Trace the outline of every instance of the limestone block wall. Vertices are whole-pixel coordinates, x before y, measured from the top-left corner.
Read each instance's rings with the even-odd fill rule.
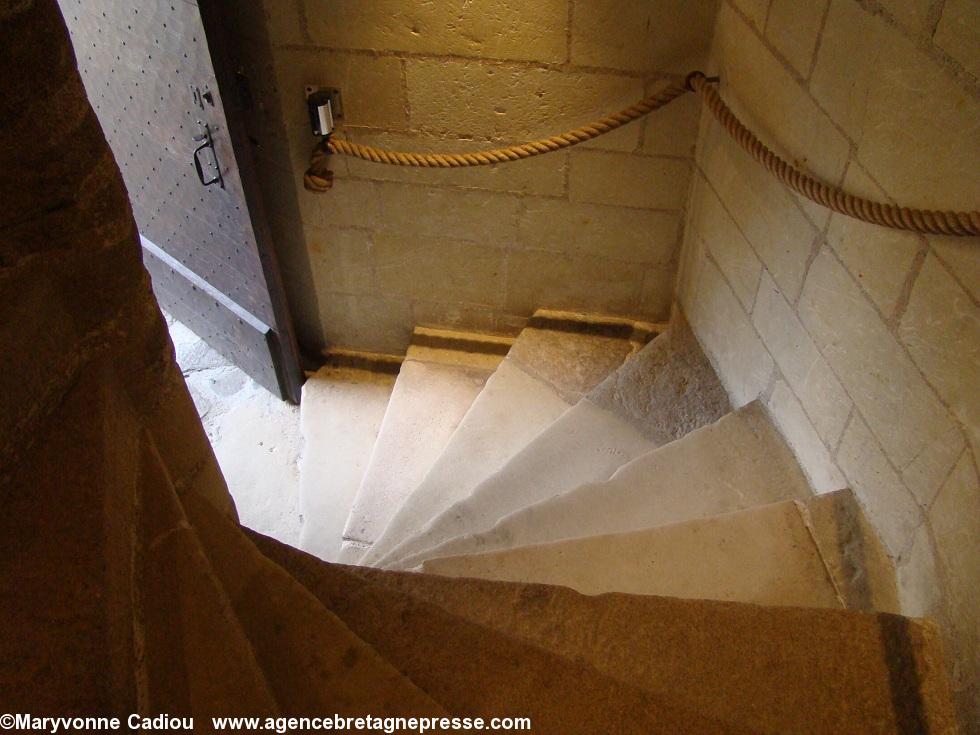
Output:
[[[302,101],[302,89],[309,83],[340,86],[344,103],[342,135],[355,141],[400,149],[456,151],[505,145],[559,132],[631,103],[705,61],[717,0],[543,0],[531,3],[511,0],[378,0],[264,0],[265,19],[243,18],[239,30],[256,97],[266,108],[256,127],[260,159],[301,337],[308,346],[328,345],[402,352],[415,324],[515,332],[536,307],[564,308],[658,319],[668,316],[699,109],[691,95],[653,117],[573,150],[497,167],[452,171],[398,169],[335,156],[336,186],[327,196],[304,192],[300,179],[313,143]]]
[[[767,175],[704,113],[701,123],[678,289],[678,301],[737,405],[762,397],[819,493],[849,486],[855,490],[896,563],[905,612],[936,617],[945,623],[960,700],[976,724],[980,651],[980,492],[976,456],[980,439],[980,241],[906,234],[860,223],[804,202]],[[709,68],[723,75],[722,94],[761,137],[787,158],[856,193],[922,207],[975,209],[980,201],[980,146],[976,145],[980,109],[980,17],[971,1],[726,0],[719,11]]]

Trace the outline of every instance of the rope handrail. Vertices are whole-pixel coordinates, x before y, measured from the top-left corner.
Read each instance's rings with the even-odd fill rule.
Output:
[[[675,83],[621,111],[565,133],[510,147],[464,153],[421,153],[393,151],[355,143],[341,139],[326,138],[312,151],[310,167],[304,175],[304,187],[313,192],[325,192],[332,186],[332,174],[329,170],[329,154],[342,154],[389,165],[448,168],[488,165],[527,158],[576,145],[603,135],[666,105],[689,91],[699,94],[709,109],[730,136],[772,175],[792,190],[818,204],[839,213],[873,224],[926,234],[965,236],[980,235],[980,211],[927,210],[898,206],[856,196],[809,175],[789,163],[771,150],[743,124],[722,99],[712,84],[718,80],[695,70],[682,82]]]
[[[487,165],[523,159],[576,145],[601,136],[662,107],[691,90],[687,83],[674,83],[625,109],[573,130],[557,135],[514,146],[466,153],[420,153],[395,151],[357,144],[347,140],[329,137],[319,143],[312,153],[310,167],[304,176],[304,184],[309,191],[322,192],[332,187],[328,167],[329,155],[333,153],[347,155],[379,163],[403,166],[449,168]]]
[[[960,212],[945,210],[924,210],[893,205],[868,199],[851,194],[807,174],[787,162],[764,145],[755,134],[745,127],[703,75],[693,75],[690,79],[694,91],[698,92],[714,116],[734,140],[768,171],[789,188],[814,202],[832,210],[869,223],[927,234],[955,235],[963,236],[980,234],[980,211]]]

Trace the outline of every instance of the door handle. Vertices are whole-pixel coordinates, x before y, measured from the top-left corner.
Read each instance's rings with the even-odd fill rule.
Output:
[[[204,132],[198,135],[194,136],[193,141],[202,143],[193,151],[193,160],[197,174],[201,184],[206,187],[217,183],[223,189],[223,179],[220,168],[210,129],[208,125],[204,125]],[[215,175],[211,179],[206,178],[203,165],[201,159],[201,153],[206,149],[210,149],[215,171]]]

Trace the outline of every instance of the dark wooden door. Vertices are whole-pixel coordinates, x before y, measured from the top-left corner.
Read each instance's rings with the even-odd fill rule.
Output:
[[[243,138],[228,69],[223,67],[220,19],[203,18],[197,3],[190,0],[60,0],[85,86],[125,180],[143,243],[144,260],[160,305],[270,391],[298,403],[302,372],[273,248],[252,173],[249,149],[234,142]]]

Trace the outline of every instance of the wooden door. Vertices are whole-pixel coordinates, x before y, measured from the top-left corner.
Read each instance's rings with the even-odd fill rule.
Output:
[[[143,244],[144,260],[161,306],[269,390],[290,401],[299,402],[302,371],[275,256],[256,186],[248,146],[235,143],[245,139],[229,69],[222,65],[221,22],[209,7],[206,20],[193,0],[60,0],[85,86],[124,177]]]

